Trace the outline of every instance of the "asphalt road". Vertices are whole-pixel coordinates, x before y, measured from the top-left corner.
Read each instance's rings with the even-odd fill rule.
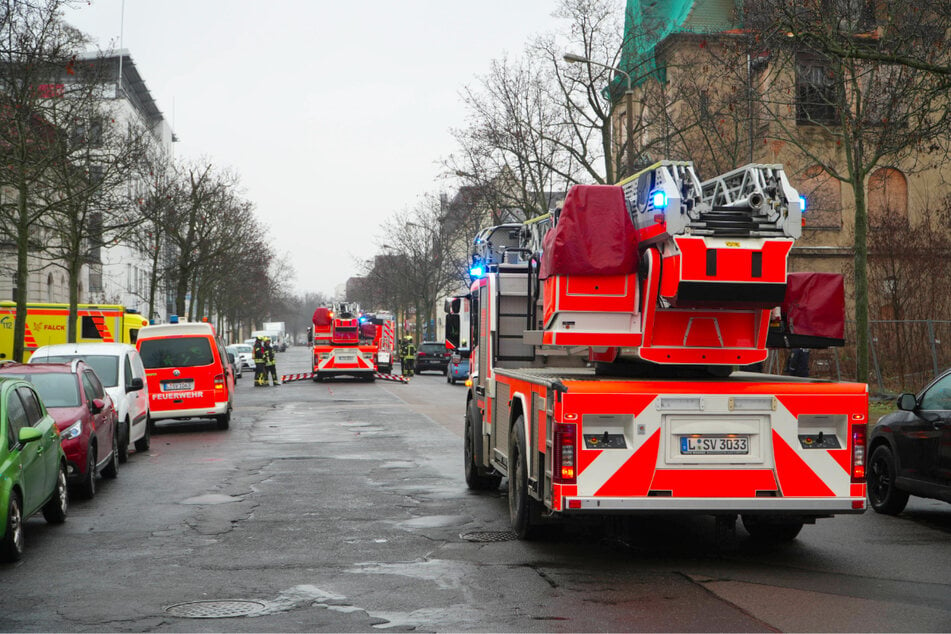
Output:
[[[131,455],[116,481],[102,481],[95,500],[74,502],[65,526],[47,526],[40,516],[26,523],[27,550],[22,563],[0,566],[0,629],[7,631],[601,631],[951,631],[951,505],[914,499],[897,519],[870,514],[829,519],[807,527],[793,544],[759,547],[739,527],[735,540],[717,541],[711,518],[643,518],[627,532],[580,526],[532,543],[509,540],[505,487],[491,494],[470,494],[463,481],[461,436],[465,389],[434,373],[417,376],[408,384],[299,381],[278,387],[254,388],[249,374],[240,381],[231,430],[218,432],[210,420],[164,424],[147,453]],[[296,347],[278,356],[278,373],[307,371],[307,349]]]

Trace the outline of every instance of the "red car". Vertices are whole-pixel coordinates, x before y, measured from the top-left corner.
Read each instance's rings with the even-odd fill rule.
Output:
[[[70,485],[83,497],[92,498],[96,490],[96,476],[101,473],[106,478],[117,477],[119,463],[117,415],[113,403],[93,369],[77,358],[69,363],[50,363],[28,364],[10,363],[0,366],[0,375],[18,377],[32,383],[60,431],[62,446],[67,459],[67,474]]]

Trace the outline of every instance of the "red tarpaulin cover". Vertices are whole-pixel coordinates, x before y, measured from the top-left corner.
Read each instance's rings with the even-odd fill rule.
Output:
[[[328,308],[320,307],[315,310],[312,318],[312,322],[315,327],[326,327],[332,324],[331,310]]]
[[[625,275],[634,271],[637,259],[637,250],[635,230],[627,209],[621,187],[605,185],[575,185],[569,190],[556,226],[545,235],[539,275],[541,279],[556,275]]]
[[[843,275],[834,273],[798,272],[788,274],[786,292],[782,310],[790,334],[843,339],[845,322],[845,297]]]

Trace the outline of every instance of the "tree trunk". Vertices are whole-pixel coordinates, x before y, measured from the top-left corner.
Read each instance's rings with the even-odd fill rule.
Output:
[[[869,323],[867,261],[868,257],[867,232],[868,227],[867,216],[867,204],[864,186],[864,178],[860,177],[861,172],[856,171],[852,182],[852,186],[855,203],[855,234],[854,249],[856,350],[857,359],[856,378],[859,382],[867,382],[869,370]]]
[[[21,177],[18,189],[18,223],[17,246],[17,267],[15,275],[16,286],[15,290],[16,312],[14,327],[14,338],[13,359],[17,361],[23,361],[25,342],[27,310],[27,300],[29,237],[29,223],[26,179]]]

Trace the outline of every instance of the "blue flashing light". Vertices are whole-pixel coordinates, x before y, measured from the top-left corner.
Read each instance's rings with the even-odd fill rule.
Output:
[[[806,197],[801,195],[799,196],[800,208],[801,213],[805,213],[807,206]]]
[[[668,199],[666,193],[663,191],[657,191],[652,194],[652,204],[654,208],[659,209],[665,209],[668,204]]]
[[[477,265],[470,268],[469,273],[472,278],[481,278],[484,274],[484,270],[481,265]]]

